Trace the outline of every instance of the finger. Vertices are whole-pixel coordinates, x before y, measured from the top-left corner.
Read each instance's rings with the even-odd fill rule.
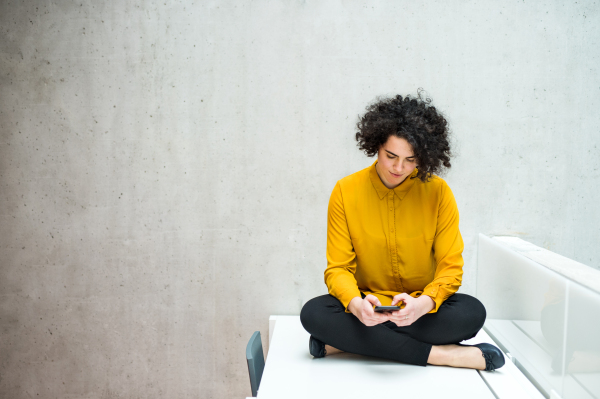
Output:
[[[379,318],[380,322],[382,322],[390,320],[390,314],[388,313],[382,313]]]
[[[373,312],[373,319],[378,320],[387,320],[388,318],[388,317],[385,313]]]
[[[413,309],[409,306],[407,306],[397,311],[394,312],[397,313],[398,316],[402,316],[403,317],[411,313],[411,309]]]
[[[407,306],[401,309],[400,311],[400,315],[404,316],[408,314],[412,313],[413,309],[413,306],[411,305],[407,305]]]
[[[374,310],[373,306],[368,303],[370,302],[365,302],[363,305],[363,314],[369,316],[369,317],[376,313]]]
[[[381,322],[378,320],[369,318],[365,320],[365,324],[368,326],[373,326],[378,324]]]
[[[415,299],[409,295],[405,293],[401,293],[396,296],[397,297],[401,300],[405,301],[403,302],[409,301],[413,299]]]
[[[397,294],[393,299],[393,303],[394,301],[397,303],[403,302],[406,303],[406,299],[408,298],[409,300],[413,298],[409,295],[405,293],[400,293],[402,294]]]
[[[400,293],[402,294],[398,294],[395,298],[399,299],[398,300],[398,303],[404,303],[404,306],[407,306],[413,298],[409,295],[405,293]]]
[[[397,315],[398,318],[401,319],[405,319],[408,314],[411,314],[408,312],[403,309],[404,310],[399,311]]]
[[[411,313],[402,313],[394,318],[395,320],[400,321],[404,323],[408,322],[410,320],[414,320]]]
[[[412,309],[414,305],[412,304],[407,304],[403,307],[398,309],[403,314],[409,313],[411,309]]]
[[[369,294],[364,298],[373,305],[377,306],[381,306],[381,303],[379,299],[375,296],[371,294]]]

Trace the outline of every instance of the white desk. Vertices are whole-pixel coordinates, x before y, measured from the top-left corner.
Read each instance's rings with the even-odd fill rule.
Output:
[[[278,316],[270,343],[264,371],[258,394],[258,399],[329,398],[359,399],[372,398],[405,397],[479,399],[494,398],[493,394],[476,370],[431,366],[424,367],[407,365],[385,360],[344,353],[315,360],[309,353],[308,348],[309,335],[302,326],[298,316]]]

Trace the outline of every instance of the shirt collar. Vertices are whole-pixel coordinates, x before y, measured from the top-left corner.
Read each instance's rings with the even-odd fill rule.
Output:
[[[374,188],[378,194],[380,200],[384,198],[390,191],[394,191],[394,192],[401,201],[415,183],[417,172],[418,174],[418,169],[416,169],[399,185],[393,189],[388,189],[383,183],[380,178],[378,174],[375,166],[378,161],[376,160],[372,165],[369,172],[369,176]]]

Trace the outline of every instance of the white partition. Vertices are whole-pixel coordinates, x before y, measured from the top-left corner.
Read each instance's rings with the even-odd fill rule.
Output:
[[[593,269],[514,237],[488,237],[480,234],[478,255],[477,297],[483,302],[487,311],[486,330],[505,352],[510,352],[516,364],[546,397],[575,398],[600,398],[600,288],[600,271]]]

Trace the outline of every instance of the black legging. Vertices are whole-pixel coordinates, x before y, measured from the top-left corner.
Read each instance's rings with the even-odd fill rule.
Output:
[[[303,306],[300,317],[303,326],[314,337],[331,346],[346,352],[394,360],[404,363],[425,366],[433,345],[453,344],[474,337],[483,326],[486,316],[485,308],[479,300],[469,295],[457,293],[448,298],[439,308],[437,312],[425,314],[410,326],[400,327],[389,321],[372,327],[367,327],[354,315],[346,312],[341,302],[331,295],[324,295],[312,299]]]

